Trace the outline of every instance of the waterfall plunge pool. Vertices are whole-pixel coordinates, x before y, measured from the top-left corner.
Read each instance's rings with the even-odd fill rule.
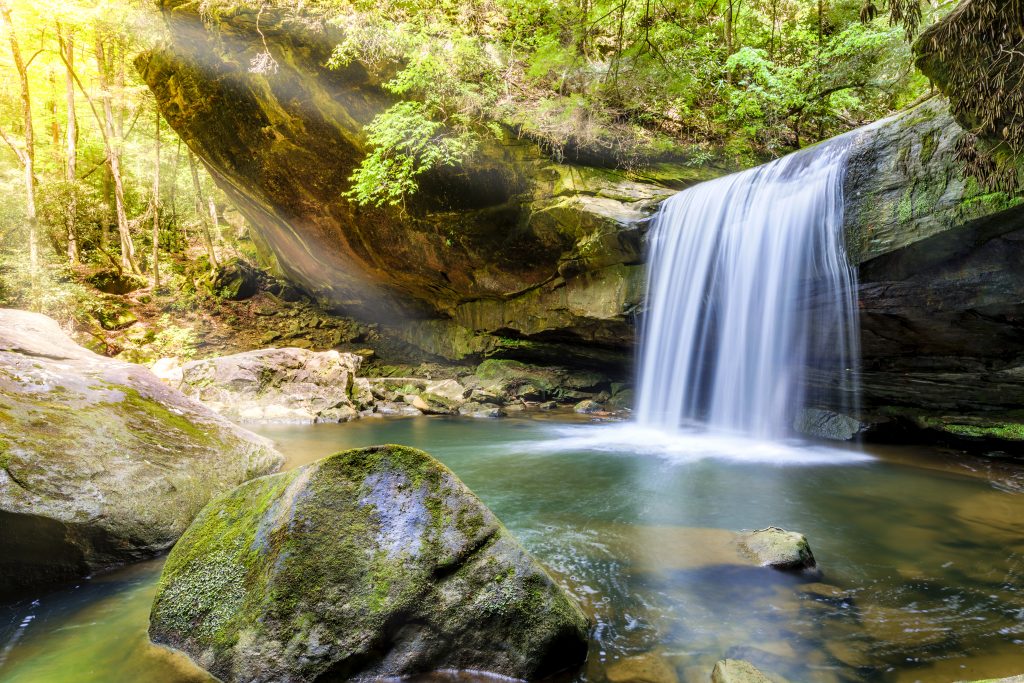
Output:
[[[946,682],[1024,673],[1024,495],[1024,473],[992,462],[912,448],[872,449],[871,454],[799,444],[765,446],[738,438],[683,433],[659,440],[630,426],[584,424],[563,416],[552,419],[514,417],[498,421],[427,417],[366,420],[339,425],[261,427],[256,430],[277,441],[293,467],[345,448],[391,442],[423,447],[451,467],[580,601],[596,621],[589,662],[577,681],[624,681],[659,659],[660,683],[708,681],[715,661],[725,656],[744,658],[794,683],[855,681]],[[24,683],[175,682],[210,680],[181,657],[146,642],[148,612],[162,560],[152,560],[0,608],[0,681]],[[772,524],[806,533],[823,574],[819,579],[721,562],[718,551],[730,530],[762,528]]]

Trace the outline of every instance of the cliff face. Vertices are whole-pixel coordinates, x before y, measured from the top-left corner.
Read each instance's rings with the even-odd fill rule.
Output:
[[[361,127],[393,102],[358,63],[338,71],[323,66],[340,38],[328,24],[271,9],[221,8],[216,19],[204,22],[199,3],[165,0],[160,4],[172,36],[170,42],[140,56],[136,63],[172,127],[203,160],[216,179],[276,255],[285,273],[322,299],[362,318],[402,324],[409,338],[442,355],[457,356],[489,349],[498,339],[473,336],[458,328],[510,336],[541,335],[564,341],[616,346],[632,335],[630,318],[642,291],[641,225],[657,204],[676,188],[716,174],[705,169],[678,167],[666,170],[666,183],[644,182],[616,171],[553,163],[536,144],[513,137],[487,144],[469,165],[429,175],[406,207],[386,210],[358,208],[343,198],[351,172],[367,152]],[[264,49],[263,39],[279,66],[275,74],[250,73],[249,61]]]
[[[272,9],[223,8],[214,22],[203,23],[198,3],[164,0],[161,5],[172,40],[140,56],[136,63],[167,118],[273,250],[286,274],[320,297],[357,316],[392,324],[394,331],[427,350],[451,358],[509,350],[516,353],[572,354],[600,363],[610,351],[628,359],[643,295],[643,244],[647,220],[660,201],[680,187],[722,173],[717,169],[663,168],[645,178],[618,171],[552,162],[536,144],[513,137],[487,145],[470,165],[433,174],[404,210],[358,209],[342,198],[349,176],[366,151],[361,127],[392,102],[358,63],[337,72],[323,67],[338,37],[329,26],[308,17],[300,20]],[[985,191],[962,174],[952,152],[963,131],[937,99],[857,133],[851,152],[845,188],[847,244],[860,267],[865,407],[875,414],[1006,416],[1024,402],[1024,213],[1017,200]],[[279,65],[276,73],[251,74],[249,60],[268,48]]]

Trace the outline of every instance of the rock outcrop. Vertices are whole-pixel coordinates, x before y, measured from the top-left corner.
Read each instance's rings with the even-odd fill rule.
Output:
[[[237,427],[204,407],[162,384],[146,368],[102,357],[74,344],[51,318],[22,311],[0,310],[0,548],[0,597],[151,556],[167,549],[183,532],[199,509],[213,496],[250,478],[276,471],[284,461],[268,441]]]
[[[612,382],[606,375],[592,371],[574,371],[567,367],[530,365],[510,359],[488,359],[476,367],[446,368],[454,376],[442,379],[399,376],[358,377],[362,359],[355,354],[332,351],[316,352],[298,348],[270,348],[189,362],[183,366],[174,358],[159,359],[151,369],[161,380],[234,421],[256,423],[298,423],[343,422],[360,417],[390,415],[459,415],[484,418],[503,417],[507,410],[530,408],[550,409],[577,403],[593,404],[592,413],[624,415],[632,406],[632,390],[625,384]]]
[[[140,56],[135,63],[171,126],[205,163],[217,181],[275,254],[283,272],[319,297],[365,319],[398,322],[411,318],[436,319],[430,325],[409,325],[408,338],[444,355],[477,353],[496,344],[499,336],[554,336],[563,341],[616,345],[632,336],[632,313],[643,293],[641,226],[659,201],[679,187],[721,172],[683,165],[649,170],[656,183],[637,174],[553,162],[539,145],[511,134],[484,144],[470,164],[429,174],[402,210],[358,208],[342,197],[352,172],[367,151],[363,126],[395,101],[358,62],[336,71],[324,66],[342,35],[313,5],[302,11],[284,3],[203,3],[187,0],[160,0],[172,40]],[[254,74],[247,68],[253,56],[268,49],[279,67],[272,73]]]
[[[863,354],[861,373],[864,406],[868,419],[897,418],[922,426],[922,419],[933,418],[946,423],[993,427],[1022,419],[1018,412],[1024,403],[1024,203],[1021,198],[983,189],[974,178],[964,177],[953,151],[963,131],[950,115],[940,97],[862,132],[851,153],[846,180],[848,249],[860,265],[859,303]]]
[[[200,401],[216,412],[240,422],[287,423],[345,422],[358,416],[351,397],[356,373],[361,363],[360,357],[354,354],[331,351],[316,352],[298,348],[271,348],[189,362],[182,366],[180,382],[176,385],[184,394]]]
[[[447,468],[422,451],[394,445],[344,451],[296,470],[246,483],[207,506],[172,551],[164,568],[151,615],[150,638],[185,651],[223,681],[308,681],[399,677],[441,670],[476,670],[522,679],[535,679],[579,665],[586,658],[588,622],[580,608],[517,543],[494,516]]]

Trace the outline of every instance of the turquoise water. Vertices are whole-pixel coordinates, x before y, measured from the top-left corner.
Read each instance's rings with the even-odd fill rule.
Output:
[[[454,470],[582,603],[596,621],[590,661],[579,677],[589,681],[622,680],[638,657],[662,661],[680,682],[707,681],[714,662],[725,655],[745,658],[792,681],[950,681],[1024,673],[1024,498],[1017,492],[1020,474],[985,462],[905,449],[862,455],[855,452],[800,447],[768,449],[748,441],[685,436],[662,440],[614,426],[516,418],[495,421],[421,417],[327,425],[259,428],[259,432],[276,440],[293,467],[345,448],[392,441],[427,449]],[[131,681],[175,682],[205,679],[182,658],[146,643],[147,614],[161,560],[156,560],[86,580],[77,585],[0,608],[0,680],[39,683]],[[806,533],[823,573],[819,580],[731,563],[730,530],[762,528],[770,524]]]

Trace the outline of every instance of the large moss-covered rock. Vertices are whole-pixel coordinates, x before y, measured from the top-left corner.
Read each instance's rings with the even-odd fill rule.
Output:
[[[342,452],[293,471],[249,482],[209,504],[170,553],[151,614],[151,639],[187,651],[199,663],[224,681],[305,681],[402,676],[445,669],[484,671],[516,678],[535,679],[579,664],[585,659],[588,623],[580,608],[517,543],[494,516],[448,469],[422,451],[399,446],[382,446]]]
[[[255,476],[276,471],[283,460],[267,440],[243,430],[163,384],[144,367],[102,357],[74,344],[53,320],[39,314],[0,309],[0,549],[0,597],[7,597],[49,582],[65,580],[153,555],[167,549],[183,532],[199,509],[213,496]]]

